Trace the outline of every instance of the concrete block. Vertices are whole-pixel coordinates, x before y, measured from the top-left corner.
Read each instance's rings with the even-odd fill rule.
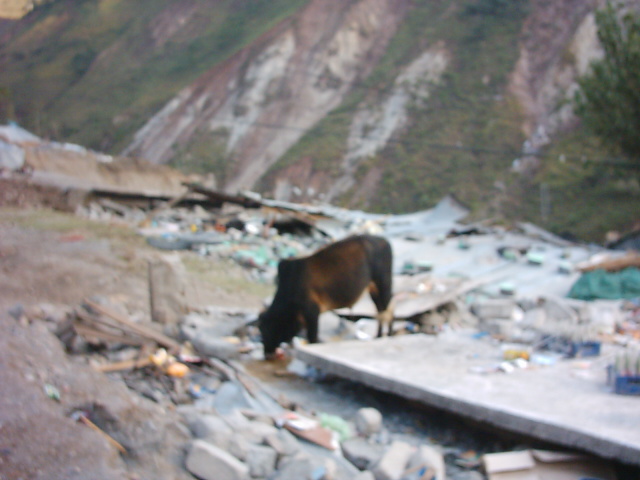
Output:
[[[355,426],[359,434],[367,437],[376,433],[381,429],[382,423],[382,415],[376,408],[362,408],[357,411],[354,420]]]
[[[341,443],[342,450],[344,457],[360,470],[366,470],[376,464],[383,455],[386,447],[377,443],[369,443],[365,438],[354,437]]]
[[[249,475],[249,467],[237,459],[227,452],[203,440],[195,440],[192,444],[186,459],[186,467],[189,472],[203,480],[246,480]]]
[[[435,473],[435,480],[445,480],[445,464],[443,456],[437,449],[426,445],[422,445],[411,455],[406,469],[417,469],[423,466],[433,469]]]
[[[211,414],[206,414],[204,415],[198,415],[194,416],[189,424],[190,429],[194,437],[201,439],[205,439],[211,443],[221,448],[226,449],[232,436],[233,431],[222,418]]]
[[[269,446],[257,445],[249,445],[246,460],[245,460],[249,468],[251,477],[256,478],[263,478],[271,476],[275,472],[278,455],[276,451]]]
[[[398,441],[394,441],[384,454],[380,460],[372,470],[376,480],[399,480],[402,476],[406,469],[408,461],[414,450],[412,446],[404,442]]]
[[[149,261],[148,270],[151,310],[151,317],[153,321],[163,324],[177,324],[180,318],[188,312],[188,308],[185,295],[186,289],[186,270],[178,254],[168,254]]]

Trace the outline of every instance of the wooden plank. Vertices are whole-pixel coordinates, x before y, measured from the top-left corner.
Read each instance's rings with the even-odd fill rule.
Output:
[[[609,258],[594,264],[578,268],[582,272],[590,272],[599,269],[603,269],[609,272],[616,272],[629,267],[633,267],[640,268],[640,254],[631,253],[622,257],[616,258]]]
[[[137,339],[124,335],[120,335],[102,331],[83,324],[75,324],[74,328],[77,334],[87,338],[95,338],[102,341],[120,343],[132,346],[142,346],[145,340]]]
[[[182,183],[191,191],[204,195],[212,200],[222,203],[231,203],[240,205],[246,208],[260,208],[263,204],[256,200],[243,196],[236,196],[225,193],[224,192],[216,191],[206,188],[199,184],[195,183]]]
[[[74,325],[80,325],[114,335],[123,335],[136,336],[131,331],[117,322],[107,317],[89,313],[88,311],[84,310],[76,309],[75,313],[76,318],[80,320],[75,322]],[[142,343],[142,337],[139,337]]]
[[[127,370],[137,368],[141,368],[150,365],[152,362],[150,358],[138,358],[140,359],[135,359],[118,362],[108,363],[110,364],[99,365],[92,367],[96,370],[104,373],[118,371]]]
[[[333,439],[333,431],[319,425],[310,428],[298,429],[293,422],[287,421],[283,427],[295,435],[303,439],[330,450],[335,450],[337,446]]]
[[[177,351],[181,349],[181,344],[165,335],[145,326],[136,323],[118,313],[111,310],[90,300],[85,300],[85,302],[90,308],[99,313],[107,316],[130,329],[135,333],[149,339],[153,340],[159,344],[173,351]]]

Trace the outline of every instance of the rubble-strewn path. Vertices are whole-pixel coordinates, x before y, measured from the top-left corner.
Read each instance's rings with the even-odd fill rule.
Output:
[[[447,478],[455,480],[482,480],[481,454],[523,447],[526,440],[490,435],[455,418],[417,408],[404,400],[340,380],[314,375],[307,379],[293,374],[295,366],[252,359],[230,340],[208,341],[198,328],[211,329],[220,340],[248,319],[242,312],[258,310],[267,290],[253,290],[237,264],[224,263],[225,271],[204,282],[201,269],[191,266],[186,295],[187,303],[194,307],[217,305],[217,309],[200,309],[177,324],[168,324],[150,333],[149,262],[157,253],[130,231],[113,223],[95,223],[47,210],[4,210],[0,210],[0,477],[4,480],[21,478],[74,479],[92,478],[167,479],[209,478],[300,479],[418,479],[446,471]],[[179,328],[201,351],[180,350],[168,337],[178,338]],[[168,367],[184,362],[191,372],[186,376]],[[182,252],[186,265],[194,261],[192,252]],[[165,355],[148,339],[167,348]],[[330,433],[352,431],[343,438]],[[205,259],[209,269],[215,263]],[[170,363],[173,354],[179,362]],[[296,372],[309,375],[309,369]]]

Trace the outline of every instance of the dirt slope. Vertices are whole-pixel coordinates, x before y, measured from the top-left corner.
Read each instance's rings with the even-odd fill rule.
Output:
[[[26,479],[193,479],[182,467],[184,446],[190,435],[182,429],[179,415],[128,390],[125,386],[92,369],[79,357],[67,356],[60,341],[50,332],[56,324],[50,321],[20,322],[8,314],[8,309],[17,305],[46,315],[59,316],[66,308],[76,306],[86,297],[99,295],[122,307],[134,318],[148,318],[147,260],[157,253],[123,226],[95,224],[53,211],[29,208],[18,210],[0,207],[0,386],[0,476],[1,480]],[[231,304],[257,307],[262,300],[245,292],[231,292],[194,279],[186,291],[191,305]],[[77,409],[98,411],[113,437],[127,448],[129,454],[122,456],[97,433],[69,417]],[[45,392],[45,385],[54,385],[60,393],[60,402],[50,399]],[[29,196],[22,192],[28,204],[36,204],[39,196],[37,190]]]

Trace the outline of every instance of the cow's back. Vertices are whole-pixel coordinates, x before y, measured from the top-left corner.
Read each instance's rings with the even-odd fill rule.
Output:
[[[335,243],[317,252],[306,259],[306,284],[311,300],[320,305],[320,311],[352,306],[369,286],[375,277],[382,277],[387,265],[390,267],[391,251],[387,241],[383,238],[366,235],[362,235],[348,238]]]

